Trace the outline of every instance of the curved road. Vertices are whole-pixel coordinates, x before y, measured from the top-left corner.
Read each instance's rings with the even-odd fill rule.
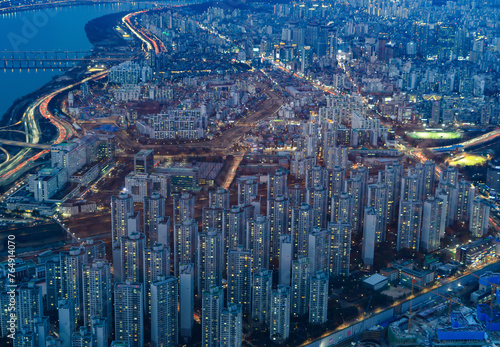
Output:
[[[39,143],[40,137],[40,130],[35,116],[37,107],[41,115],[49,120],[58,130],[58,138],[50,144],[57,144],[71,137],[76,133],[68,122],[58,118],[48,111],[48,105],[51,99],[58,94],[73,87],[92,79],[103,76],[107,74],[107,70],[99,72],[73,84],[63,87],[43,96],[31,104],[25,112],[21,120],[24,126],[26,137],[26,142],[32,145]],[[33,148],[24,148],[15,155],[11,157],[10,160],[5,162],[0,165],[0,185],[4,184],[15,179],[31,167],[31,163],[50,152],[48,148],[36,154],[32,155]]]

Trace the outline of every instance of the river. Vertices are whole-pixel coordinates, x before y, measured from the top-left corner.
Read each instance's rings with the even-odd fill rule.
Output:
[[[128,3],[116,3],[112,4],[99,4],[50,8],[33,11],[25,11],[0,15],[0,51],[83,51],[88,50],[93,47],[86,36],[84,27],[87,22],[95,18],[111,13],[136,9],[139,5]],[[53,76],[60,74],[61,70],[18,70],[0,68],[0,119],[16,99],[36,90],[51,80]]]

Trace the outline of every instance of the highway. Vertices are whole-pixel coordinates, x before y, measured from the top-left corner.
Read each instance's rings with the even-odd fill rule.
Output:
[[[24,127],[24,131],[26,135],[26,143],[0,139],[0,143],[15,145],[31,148],[23,148],[16,154],[0,165],[0,185],[15,179],[27,170],[31,168],[33,162],[49,153],[50,145],[60,143],[72,137],[76,132],[69,123],[55,116],[48,111],[48,104],[53,97],[62,92],[94,78],[103,76],[107,74],[107,70],[92,75],[80,81],[56,90],[39,98],[30,105],[25,112],[21,120]],[[40,130],[35,115],[38,108],[41,115],[49,120],[58,130],[58,137],[50,144],[39,144],[40,136]],[[44,149],[36,154],[32,155],[33,149]]]

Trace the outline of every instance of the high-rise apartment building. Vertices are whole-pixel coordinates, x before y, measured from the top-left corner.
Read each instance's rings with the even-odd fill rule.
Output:
[[[244,250],[241,246],[234,250],[230,250],[228,255],[227,274],[227,303],[242,304],[243,317],[247,317],[251,312],[251,295],[252,273],[252,255],[250,250]]]
[[[152,347],[169,346],[176,346],[179,341],[179,324],[178,301],[178,278],[171,276],[166,276],[160,275],[156,280],[152,282],[150,287],[151,293],[151,343]]]
[[[314,324],[323,324],[327,321],[328,299],[328,283],[329,281],[328,274],[322,271],[316,271],[311,277],[310,281],[309,304],[309,323]]]
[[[201,319],[202,327],[202,347],[219,347],[220,327],[220,314],[224,306],[224,292],[222,287],[213,287],[208,290],[205,290],[202,294],[202,315]]]
[[[277,290],[273,290],[271,296],[270,326],[270,336],[271,340],[280,343],[284,342],[289,337],[290,325],[290,304],[291,300],[290,287],[281,285],[278,285]]]
[[[143,286],[139,283],[134,283],[130,281],[127,281],[123,283],[116,283],[114,289],[114,293],[115,339],[121,341],[128,342],[130,347],[142,347],[144,344],[144,324],[143,317],[144,307],[143,309],[144,301]]]

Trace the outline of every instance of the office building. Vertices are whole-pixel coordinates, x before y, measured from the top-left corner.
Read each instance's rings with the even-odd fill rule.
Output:
[[[121,341],[129,343],[130,347],[142,347],[144,343],[144,323],[143,319],[144,305],[143,285],[139,283],[134,283],[130,281],[127,281],[123,283],[116,283],[114,289],[114,295],[115,339]]]
[[[111,321],[111,318],[105,318],[96,316],[92,318],[91,325],[92,333],[94,334],[96,343],[95,346],[98,347],[105,347],[109,346],[109,341],[111,334],[111,330],[107,329],[110,324],[108,324],[108,320]]]
[[[135,172],[139,174],[148,174],[153,172],[154,168],[154,154],[153,150],[143,149],[138,152],[138,153],[134,155],[134,172]]]

